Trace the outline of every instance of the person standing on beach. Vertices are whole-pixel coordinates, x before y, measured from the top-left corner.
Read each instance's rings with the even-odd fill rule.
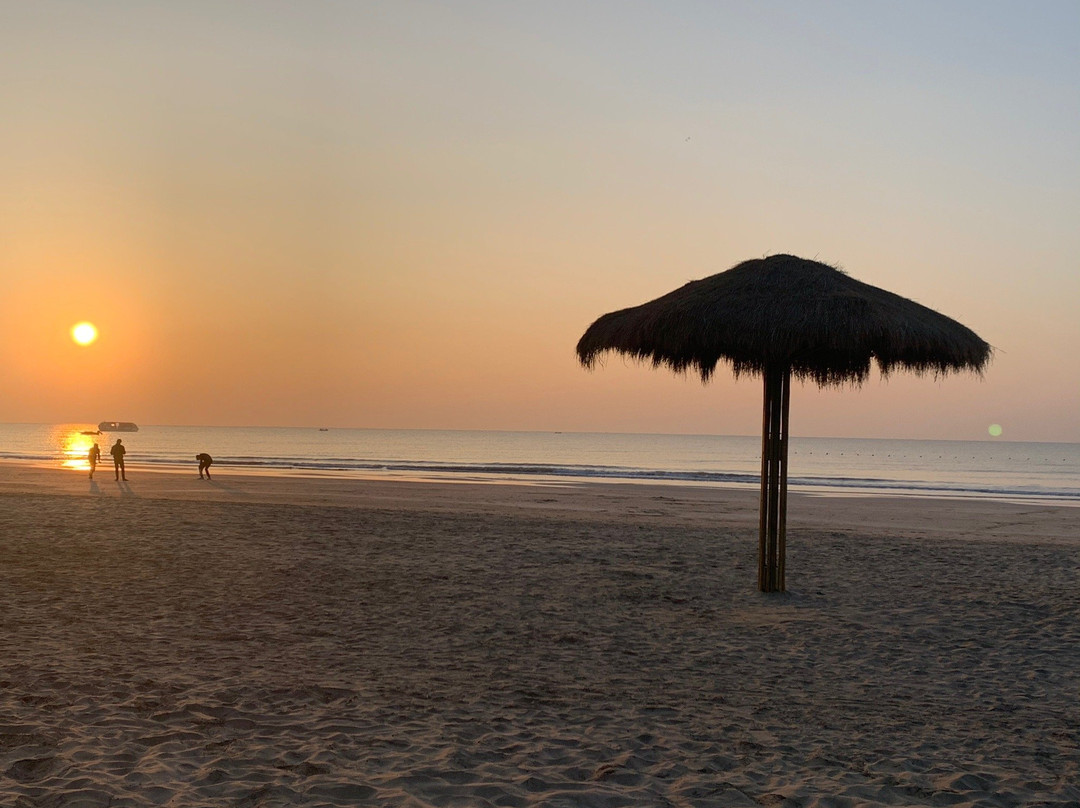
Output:
[[[118,438],[110,450],[113,460],[116,479],[118,482],[121,478],[126,482],[126,472],[124,460],[124,456],[126,453],[126,448],[122,445],[122,441]]]
[[[200,479],[203,479],[203,474],[205,470],[206,479],[211,479],[209,468],[213,461],[212,457],[206,453],[202,453],[195,455],[199,465],[199,473]]]
[[[88,457],[89,467],[89,478],[92,480],[96,466],[100,459],[101,453],[100,448],[96,442],[95,442],[89,451]]]

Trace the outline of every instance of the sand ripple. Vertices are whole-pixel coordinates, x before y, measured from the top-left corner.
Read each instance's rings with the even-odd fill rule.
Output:
[[[596,520],[558,511],[546,516],[394,509],[24,496],[0,496],[0,804],[16,806],[567,806],[595,808],[634,806],[1080,805],[1080,550],[1074,545],[898,538],[819,530],[801,534],[789,551],[791,595],[770,599],[752,592],[755,532],[687,524],[629,512]]]

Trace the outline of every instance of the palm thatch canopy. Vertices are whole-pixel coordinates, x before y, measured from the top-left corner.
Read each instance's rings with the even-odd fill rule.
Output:
[[[591,325],[577,344],[578,357],[589,368],[604,351],[619,352],[682,372],[694,367],[707,381],[721,360],[730,362],[735,374],[760,374],[764,380],[758,583],[762,592],[785,592],[786,514],[790,387],[791,377],[812,379],[822,386],[863,382],[874,359],[885,376],[896,368],[940,374],[967,369],[981,373],[990,359],[990,346],[965,326],[913,301],[853,279],[836,268],[787,254],[743,262],[730,270],[688,284],[649,303],[604,315]]]
[[[865,381],[873,358],[884,376],[896,368],[940,374],[966,369],[981,372],[990,359],[990,345],[965,326],[918,303],[854,279],[834,267],[786,254],[743,262],[730,270],[688,284],[651,302],[603,315],[593,323],[578,342],[577,351],[581,363],[590,368],[601,353],[611,350],[683,372],[694,367],[706,381],[721,360],[730,362],[735,374],[764,374],[768,367],[786,366],[797,379],[812,379],[822,386]]]

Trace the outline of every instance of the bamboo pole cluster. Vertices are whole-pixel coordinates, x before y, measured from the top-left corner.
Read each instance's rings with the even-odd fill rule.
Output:
[[[791,372],[789,367],[769,366],[764,374],[764,393],[759,530],[759,551],[758,580],[759,590],[767,593],[785,591],[786,516],[790,388]]]

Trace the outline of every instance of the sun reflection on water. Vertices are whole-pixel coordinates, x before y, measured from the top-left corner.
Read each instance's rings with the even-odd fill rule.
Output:
[[[60,444],[61,448],[61,467],[69,469],[85,471],[89,470],[88,454],[92,446],[98,440],[98,436],[82,434],[79,429],[65,429],[61,436]]]

